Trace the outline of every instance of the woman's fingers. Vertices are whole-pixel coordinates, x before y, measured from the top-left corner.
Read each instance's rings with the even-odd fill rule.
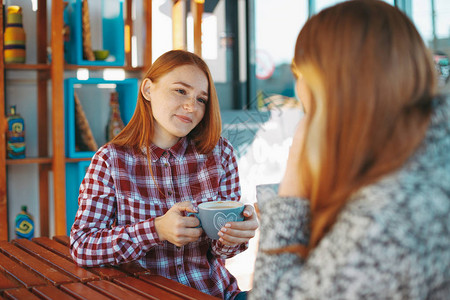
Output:
[[[198,219],[193,217],[186,217],[184,212],[195,212],[195,209],[189,201],[178,203],[173,206],[162,216],[155,218],[155,227],[158,235],[161,241],[167,240],[177,246],[181,246],[194,241],[198,240],[202,233],[202,228],[196,228],[199,224]]]
[[[203,230],[200,228],[186,228],[183,236],[188,238],[192,240],[189,241],[194,241],[198,240],[198,239],[201,235]]]
[[[255,212],[253,207],[247,204],[243,215],[246,216],[246,220],[239,222],[230,222],[225,225],[219,232],[220,240],[223,244],[233,246],[239,244],[245,243],[255,236],[255,232],[259,225],[258,224]]]
[[[219,236],[221,236],[227,239],[247,239],[247,240],[254,237],[255,235],[255,230],[237,230],[229,228],[223,227],[219,232]]]
[[[175,204],[171,209],[175,207],[180,213],[183,212],[197,212],[197,210],[192,204],[190,201],[183,201],[185,202],[180,202]]]
[[[249,240],[255,236],[255,231],[253,230],[246,231],[229,229],[230,228],[225,228],[219,232],[220,240],[223,244],[227,245],[232,246],[248,242]]]

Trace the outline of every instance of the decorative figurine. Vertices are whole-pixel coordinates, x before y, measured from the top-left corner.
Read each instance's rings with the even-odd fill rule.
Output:
[[[16,109],[15,105],[10,107],[10,112],[7,116],[7,149],[7,157],[14,159],[21,158],[25,158],[25,128],[24,119],[20,115],[16,113]]]
[[[26,41],[25,32],[23,28],[22,19],[22,10],[20,6],[9,6],[7,10],[7,22],[5,27],[4,38],[4,57],[5,63],[25,63],[26,57]]]
[[[98,145],[96,142],[87,118],[84,111],[80,100],[77,93],[75,91],[74,95],[75,103],[75,145],[76,151],[97,151]]]
[[[121,118],[120,113],[118,97],[118,93],[116,92],[112,92],[110,98],[110,114],[109,121],[107,126],[106,135],[106,139],[107,141],[111,141],[124,127],[124,123]]]
[[[31,240],[34,236],[34,222],[32,217],[27,211],[27,205],[26,207],[25,205],[20,208],[22,209],[20,213],[16,216],[15,221],[16,225],[15,226],[16,238],[25,238]]]

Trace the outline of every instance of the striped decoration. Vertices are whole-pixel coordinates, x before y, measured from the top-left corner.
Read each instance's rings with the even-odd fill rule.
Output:
[[[4,53],[5,63],[25,63],[26,55],[26,41],[25,32],[23,28],[22,21],[22,10],[20,6],[9,6],[7,16],[7,23],[5,27],[4,40]]]

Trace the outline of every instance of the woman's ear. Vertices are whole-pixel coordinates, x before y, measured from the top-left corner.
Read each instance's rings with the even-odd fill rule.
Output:
[[[141,86],[141,92],[145,100],[149,101],[151,100],[150,93],[151,88],[152,84],[152,82],[149,78],[145,78],[142,83]]]
[[[296,94],[303,108],[303,112],[306,113],[310,111],[311,104],[312,98],[312,92],[310,88],[307,84],[303,76],[299,76],[296,82],[296,87],[295,85],[296,93]]]

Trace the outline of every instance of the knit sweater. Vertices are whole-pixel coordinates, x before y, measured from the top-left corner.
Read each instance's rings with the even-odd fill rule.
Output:
[[[439,99],[436,103],[429,128],[420,146],[401,168],[385,176],[376,182],[357,191],[339,214],[336,222],[305,260],[294,254],[267,255],[261,251],[299,243],[307,245],[309,236],[309,204],[307,200],[291,197],[259,196],[258,203],[261,212],[259,252],[256,260],[253,287],[248,299],[450,299],[450,99]]]

